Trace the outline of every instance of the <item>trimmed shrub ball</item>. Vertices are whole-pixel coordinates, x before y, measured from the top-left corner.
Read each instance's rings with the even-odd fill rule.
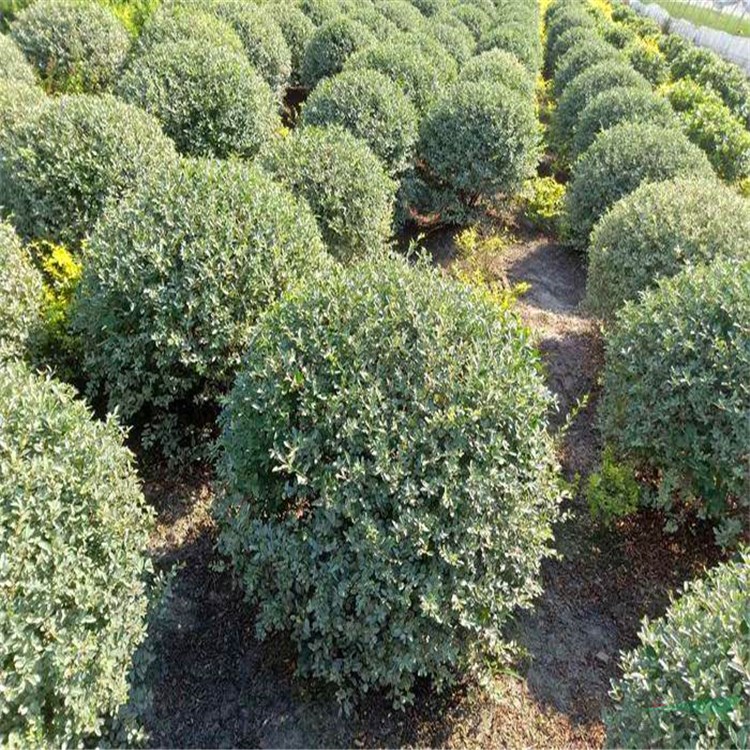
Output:
[[[549,16],[546,31],[546,42],[548,50],[555,50],[560,39],[566,33],[574,29],[584,29],[595,30],[596,26],[595,17],[582,5],[571,3],[568,7],[557,9]],[[553,60],[550,70],[554,71],[556,64]]]
[[[599,133],[621,123],[651,123],[659,125],[666,129],[673,129],[678,125],[672,108],[667,100],[645,88],[625,87],[616,87],[598,94],[585,108],[579,116],[572,147],[572,156],[576,157],[588,149]]]
[[[613,708],[605,714],[608,746],[616,747],[742,747],[750,724],[750,652],[746,636],[748,625],[748,592],[750,588],[750,551],[743,549],[735,560],[717,565],[706,577],[686,584],[681,596],[672,602],[665,615],[654,621],[645,620],[639,634],[640,645],[622,657],[622,676],[612,685]]]
[[[11,36],[35,68],[49,92],[96,93],[109,89],[115,81],[124,62],[130,46],[130,37],[126,29],[113,12],[90,0],[38,0],[20,13],[11,30]]]
[[[303,124],[321,126],[340,125],[367,143],[376,155],[382,159],[392,174],[403,171],[409,163],[417,137],[417,111],[398,85],[381,73],[371,70],[352,70],[344,72],[322,82],[312,93],[302,111]]]
[[[470,59],[461,70],[459,77],[461,81],[474,82],[486,82],[507,87],[528,98],[533,98],[535,94],[535,80],[526,67],[511,53],[501,49],[492,49],[484,52]]]
[[[339,17],[324,24],[317,29],[307,45],[302,62],[301,80],[307,88],[314,88],[318,82],[341,72],[348,58],[358,50],[375,40],[375,36],[362,24],[345,17]]]
[[[41,322],[41,312],[43,300],[42,276],[33,265],[29,256],[11,226],[0,222],[0,306],[3,311],[0,321],[0,367],[4,360],[23,357]]]
[[[164,136],[157,121],[142,111],[111,96],[77,95],[48,99],[32,116],[23,118],[18,125],[0,134],[0,206],[25,239],[44,239],[69,246],[76,246],[93,227],[108,197],[118,199],[131,186],[141,181],[149,171],[177,157],[172,142]]]
[[[280,126],[274,95],[268,85],[258,74],[243,54],[224,48],[211,46],[199,41],[184,41],[157,45],[135,60],[120,82],[119,94],[127,101],[154,115],[162,125],[164,132],[173,139],[179,151],[188,155],[227,157],[231,155],[253,157]]]
[[[291,59],[291,72],[290,83],[295,86],[300,86],[302,82],[302,67],[305,49],[315,33],[316,25],[303,13],[301,9],[290,4],[278,3],[273,0],[266,0],[265,7],[272,6],[273,17],[279,26],[290,51]]]
[[[118,203],[109,205],[85,249],[83,270],[73,324],[87,342],[85,364],[93,394],[103,389],[110,409],[116,408],[127,422],[145,424],[144,442],[156,441],[168,457],[188,454],[210,429],[216,402],[233,377],[251,329],[261,312],[291,283],[312,273],[328,260],[314,218],[307,207],[257,169],[237,161],[184,160],[152,174]],[[182,430],[178,420],[188,423]]]
[[[539,40],[536,34],[530,31],[526,25],[515,23],[504,23],[488,31],[481,39],[478,48],[479,52],[495,49],[502,49],[515,55],[528,69],[535,76],[541,65],[541,48]]]
[[[545,56],[545,68],[552,78],[554,76],[559,62],[567,52],[581,45],[602,39],[596,30],[589,27],[575,27],[568,30],[558,37],[553,46],[547,45]]]
[[[294,290],[260,320],[248,343],[247,355],[222,416],[223,481],[226,491],[215,506],[220,527],[219,548],[232,562],[250,602],[258,607],[256,630],[260,638],[285,630],[297,646],[297,674],[330,681],[344,703],[382,687],[399,703],[410,701],[416,676],[428,677],[439,687],[453,679],[457,668],[479,671],[504,650],[501,630],[516,606],[526,607],[540,590],[540,561],[548,552],[560,497],[553,443],[546,430],[546,415],[552,401],[543,383],[537,351],[528,331],[514,315],[474,288],[450,281],[424,263],[415,268],[403,260],[380,257],[329,274]]]
[[[701,180],[693,177],[658,183],[647,183],[615,204],[599,221],[592,232],[588,266],[587,303],[590,310],[605,318],[611,317],[626,301],[636,299],[640,292],[656,284],[661,277],[676,275],[685,265],[709,262],[720,256],[739,259],[750,256],[750,202],[715,179]]]
[[[417,154],[431,180],[458,193],[463,203],[472,205],[482,198],[490,198],[497,193],[512,193],[533,173],[538,155],[539,132],[533,101],[505,87],[488,82],[462,82],[455,85],[447,95],[433,108],[421,124]]]
[[[457,77],[457,66],[449,57],[441,59],[439,55],[431,57],[416,46],[414,40],[407,37],[402,40],[398,38],[368,46],[353,55],[347,62],[345,69],[370,69],[383,73],[401,88],[413,104],[420,115],[424,115],[435,103],[443,91]],[[450,61],[449,65],[444,64],[446,59]]]
[[[750,497],[747,492],[747,450],[750,443],[750,390],[750,261],[719,258],[709,265],[690,266],[674,277],[663,279],[658,288],[645,292],[638,303],[627,303],[618,314],[615,325],[606,337],[606,357],[600,415],[603,435],[619,455],[640,465],[654,476],[658,487],[652,502],[678,520],[686,506],[716,524],[718,542],[728,543],[744,530],[750,507]]]
[[[449,9],[448,14],[461,23],[471,32],[477,42],[481,39],[486,32],[492,27],[493,21],[493,15],[478,7],[467,4],[458,4]]]
[[[2,157],[3,143],[8,141],[13,129],[26,119],[33,118],[37,109],[45,104],[46,97],[42,89],[36,86],[0,78],[0,161]]]
[[[409,32],[417,30],[425,24],[425,18],[419,10],[411,3],[406,0],[374,0],[374,5],[375,9],[391,22],[394,23],[399,30]]]
[[[3,447],[0,453],[0,547],[4,552],[0,575],[3,605],[0,611],[0,663],[5,664],[0,734],[10,747],[96,745],[110,719],[129,698],[133,656],[145,638],[152,569],[147,552],[153,514],[142,496],[131,453],[122,446],[123,433],[113,417],[97,421],[71,387],[33,374],[17,363],[0,365],[0,419]]]
[[[474,54],[476,47],[476,42],[473,36],[465,27],[460,24],[451,25],[446,23],[430,22],[425,31],[442,45],[447,54],[453,58],[461,68]]]
[[[411,4],[415,7],[426,17],[431,17],[442,11],[447,9],[449,4],[449,0],[412,0]]]
[[[386,173],[382,163],[363,142],[341,128],[304,127],[294,131],[289,137],[276,141],[269,154],[263,156],[262,165],[276,178],[309,204],[316,218],[324,241],[331,254],[340,261],[347,262],[363,258],[383,246],[391,235],[396,184]]]
[[[622,54],[611,45],[598,38],[597,39],[582,43],[569,50],[559,59],[553,81],[554,96],[559,98],[569,83],[582,73],[600,63],[613,60],[624,63],[625,59]]]
[[[651,91],[650,85],[644,77],[637,73],[626,63],[616,60],[610,60],[596,65],[583,72],[569,83],[559,100],[553,118],[551,135],[557,150],[562,154],[568,154],[575,137],[579,117],[591,101],[604,91],[626,87]]]
[[[9,36],[0,34],[0,80],[7,81],[12,81],[21,84],[26,84],[32,86],[36,84],[37,80],[33,70],[27,61],[22,51]]]
[[[587,246],[592,227],[601,216],[620,199],[631,193],[643,183],[662,181],[684,176],[709,177],[714,174],[705,154],[678,130],[669,130],[651,123],[623,123],[601,133],[576,163],[566,195],[566,222],[568,238],[581,249]]]

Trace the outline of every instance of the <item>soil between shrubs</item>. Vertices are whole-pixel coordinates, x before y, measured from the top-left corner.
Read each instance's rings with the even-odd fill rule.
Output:
[[[212,477],[205,471],[177,479],[157,478],[162,472],[152,467],[144,491],[159,515],[151,549],[160,569],[177,565],[173,596],[154,634],[156,657],[151,684],[154,702],[145,724],[153,747],[203,747],[548,746],[601,747],[605,737],[600,713],[606,707],[610,679],[617,675],[618,651],[635,646],[640,618],[657,616],[665,610],[670,592],[720,559],[709,528],[697,527],[674,536],[663,533],[663,519],[656,513],[643,511],[607,531],[590,521],[585,499],[577,492],[569,505],[569,518],[556,529],[556,545],[563,558],[546,561],[543,571],[544,592],[533,611],[519,615],[512,635],[526,651],[525,659],[497,679],[498,697],[493,701],[471,684],[437,696],[427,683],[419,687],[413,708],[395,712],[383,696],[371,696],[351,717],[344,717],[326,685],[294,679],[294,647],[282,636],[259,642],[254,637],[253,614],[215,552],[215,528],[210,514]],[[585,477],[595,468],[600,447],[596,421],[597,381],[603,358],[598,322],[579,310],[586,282],[583,257],[541,236],[528,236],[493,259],[493,272],[514,284],[524,280],[532,286],[518,303],[519,314],[538,336],[550,387],[559,399],[559,411],[550,420],[558,428],[582,398],[589,396],[561,443],[560,456],[566,478]],[[438,264],[450,265],[455,251],[449,234],[438,233],[428,243]]]

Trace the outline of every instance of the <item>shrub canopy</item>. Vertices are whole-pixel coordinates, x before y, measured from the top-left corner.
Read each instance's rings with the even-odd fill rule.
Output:
[[[492,49],[479,54],[470,59],[462,68],[459,76],[460,80],[476,82],[484,81],[498,85],[504,86],[530,99],[535,96],[535,80],[526,67],[511,53],[501,49]]]
[[[583,72],[602,62],[615,61],[624,62],[624,58],[620,52],[600,38],[596,38],[589,41],[582,42],[569,50],[559,59],[553,79],[555,96],[559,98],[565,90],[568,84]]]
[[[37,79],[33,70],[25,58],[21,50],[9,36],[0,34],[0,80],[12,81],[21,84],[35,85]]]

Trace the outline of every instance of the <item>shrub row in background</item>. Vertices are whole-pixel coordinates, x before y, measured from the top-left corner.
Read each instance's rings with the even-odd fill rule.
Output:
[[[0,80],[4,80],[33,85],[36,83],[36,78],[33,70],[27,61],[22,51],[9,36],[0,34]]]

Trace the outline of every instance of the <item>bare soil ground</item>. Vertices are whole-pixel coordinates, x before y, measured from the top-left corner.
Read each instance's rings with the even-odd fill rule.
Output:
[[[294,649],[281,637],[260,644],[254,637],[253,616],[214,552],[215,530],[210,514],[211,476],[200,473],[188,478],[152,477],[145,489],[160,516],[153,542],[153,554],[161,567],[178,566],[173,596],[156,638],[157,660],[153,680],[154,706],[146,721],[153,747],[347,747],[402,746],[489,747],[506,746],[601,747],[605,735],[600,713],[607,707],[609,680],[617,674],[617,652],[634,645],[641,616],[663,613],[671,591],[718,559],[709,531],[699,527],[678,536],[664,535],[659,515],[643,511],[608,532],[590,521],[581,493],[574,493],[568,520],[557,528],[557,546],[563,558],[547,561],[543,573],[545,591],[534,610],[519,616],[512,633],[529,654],[514,673],[498,676],[498,699],[492,700],[471,685],[462,686],[444,695],[436,695],[427,684],[420,686],[413,708],[395,712],[382,697],[371,698],[353,715],[345,718],[324,686],[294,679]],[[582,397],[590,397],[560,445],[561,461],[567,478],[584,477],[595,467],[600,448],[595,419],[598,375],[603,359],[598,324],[579,309],[586,278],[582,259],[543,237],[533,237],[506,250],[496,260],[496,273],[514,283],[525,281],[532,285],[518,305],[522,317],[537,334],[547,369],[549,386],[558,397],[560,409],[551,419],[558,427]],[[437,263],[450,264],[453,252],[448,234],[430,240]]]

